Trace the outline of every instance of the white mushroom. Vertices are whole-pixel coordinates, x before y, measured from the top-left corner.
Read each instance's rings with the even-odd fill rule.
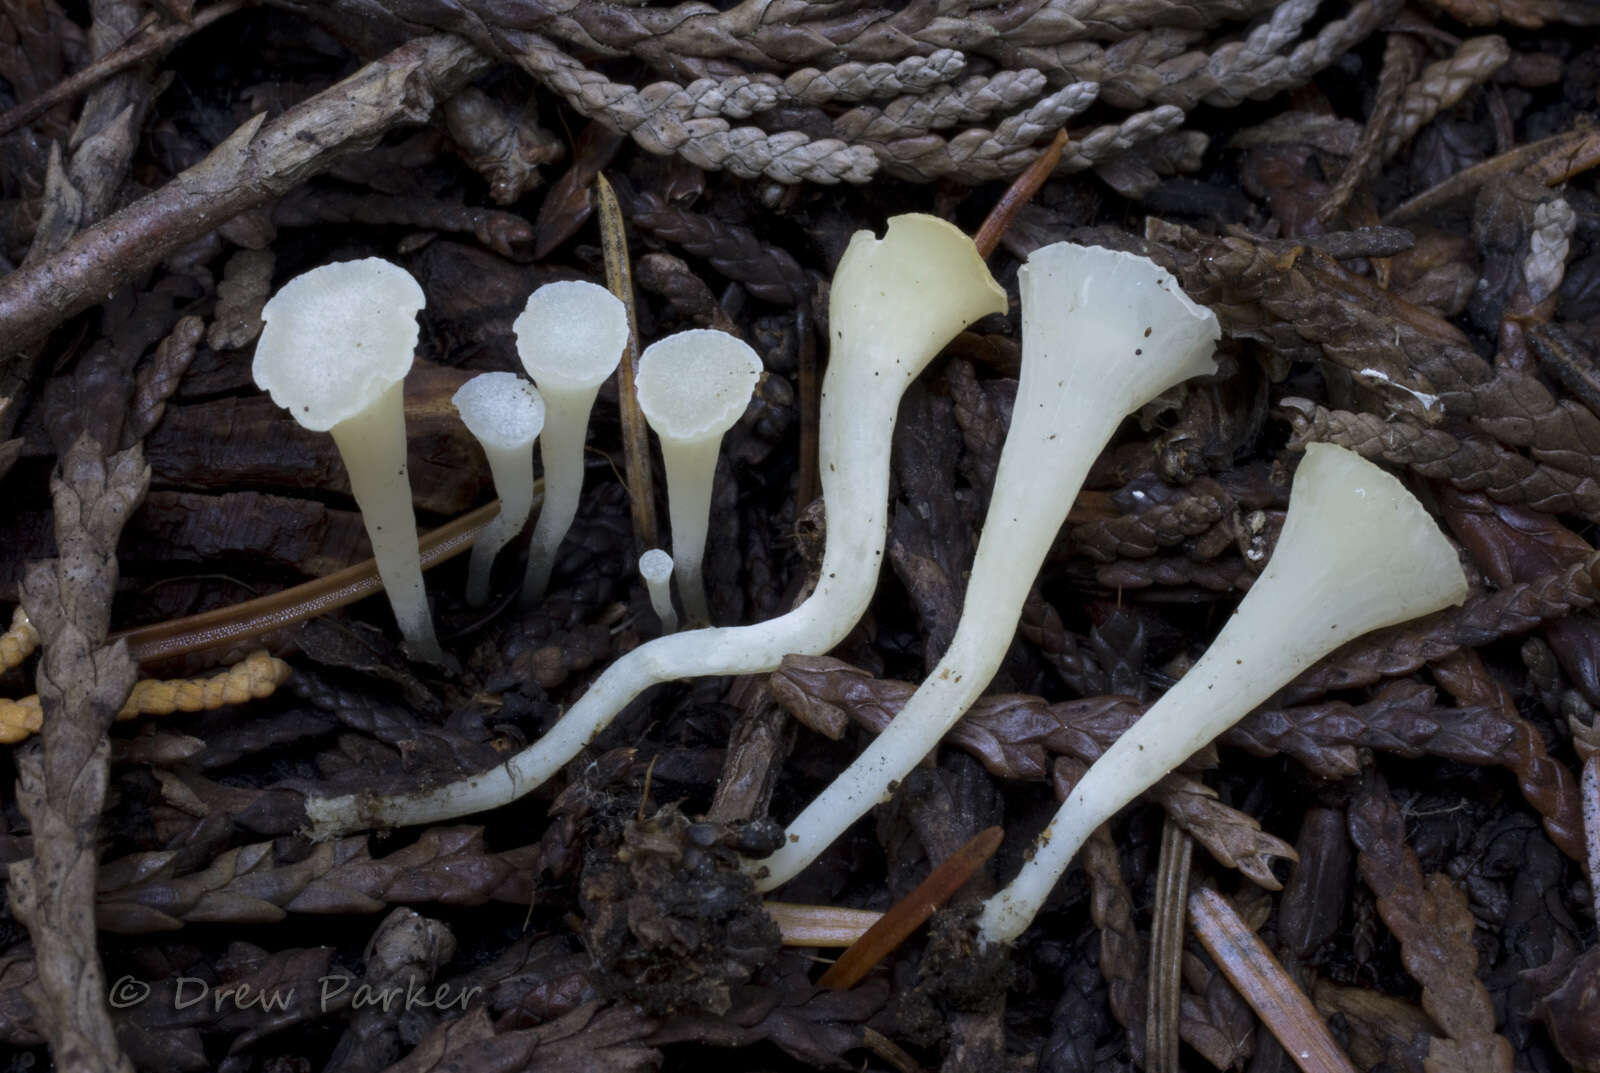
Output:
[[[761,371],[761,361],[748,345],[729,333],[706,328],[679,332],[649,345],[640,357],[635,383],[640,409],[660,440],[667,480],[672,556],[676,571],[678,591],[692,626],[711,622],[702,575],[702,564],[717,460],[722,437],[746,409]]]
[[[669,634],[676,631],[678,624],[676,612],[673,606],[669,584],[674,568],[673,557],[662,549],[650,549],[642,554],[637,567],[646,585],[652,607],[660,621],[662,634]]]
[[[378,572],[403,635],[420,658],[442,661],[424,589],[407,465],[402,380],[411,366],[418,334],[416,315],[426,302],[421,288],[408,272],[379,258],[328,264],[301,274],[280,289],[262,309],[263,327],[251,366],[254,381],[308,430],[331,432],[345,465],[372,546]]]
[[[492,566],[496,556],[524,527],[531,512],[534,494],[532,448],[544,424],[544,403],[537,389],[525,379],[509,372],[489,372],[471,378],[458,389],[452,400],[464,423],[486,453],[501,511],[481,532],[473,548],[466,591],[468,604],[479,607],[487,601]]]
[[[1221,332],[1213,313],[1187,299],[1171,275],[1145,257],[1060,242],[1034,251],[1019,273],[1023,329],[1023,362],[1013,413],[956,632],[946,653],[892,722],[787,828],[784,845],[767,859],[746,863],[761,890],[770,890],[795,875],[903,779],[977,699],[994,676],[1014,636],[1027,593],[1089,469],[1125,416],[1177,383],[1215,370],[1212,353]]]
[[[583,454],[590,414],[600,386],[617,368],[629,335],[624,304],[602,286],[582,281],[562,281],[538,287],[513,325],[519,356],[543,397],[546,410],[541,445],[544,483],[543,504],[531,538],[522,596],[525,603],[539,599],[545,592],[560,544],[576,516],[583,483]]]
[[[922,214],[891,218],[884,239],[863,231],[854,236],[836,272],[830,299],[831,356],[823,385],[819,435],[819,465],[828,522],[823,558],[815,590],[803,604],[783,616],[755,625],[679,632],[641,645],[609,666],[541,740],[495,767],[441,787],[408,795],[307,797],[306,809],[315,837],[324,838],[367,827],[431,823],[499,806],[537,787],[574,758],[635,696],[652,685],[680,678],[773,671],[786,653],[821,653],[837,645],[864,613],[875,588],[886,538],[890,447],[899,402],[906,388],[950,338],[981,315],[1005,311],[1005,295],[989,274],[970,239],[946,222]]]
[[[1392,476],[1352,452],[1332,445],[1312,444],[1296,472],[1285,524],[1270,560],[1216,640],[1183,678],[1097,759],[1067,797],[1012,883],[985,903],[978,923],[983,944],[1012,941],[1029,925],[1086,837],[1125,805],[1325,655],[1359,635],[1463,602],[1469,589],[1456,552],[1420,503]]]

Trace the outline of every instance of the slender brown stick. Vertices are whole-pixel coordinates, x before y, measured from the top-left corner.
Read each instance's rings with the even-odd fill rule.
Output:
[[[103,80],[165,51],[220,19],[241,9],[249,0],[221,0],[195,16],[192,22],[171,24],[156,28],[148,28],[122,45],[36,96],[0,114],[0,136],[32,121],[51,109],[84,93]]]
[[[624,467],[637,550],[660,547],[654,495],[652,458],[650,454],[646,422],[638,404],[635,386],[635,371],[639,350],[634,294],[629,254],[622,212],[612,187],[602,173],[595,176],[596,201],[608,289],[625,305],[628,321],[628,340],[617,373],[618,394],[624,454]]]
[[[1021,173],[991,211],[973,239],[980,256],[986,257],[991,254],[1018,211],[1029,202],[1053,172],[1068,142],[1066,131],[1061,129],[1041,156]]]
[[[369,559],[336,572],[273,594],[199,614],[113,634],[112,640],[125,639],[136,662],[150,662],[174,656],[252,640],[267,632],[286,627],[346,605],[381,591],[374,560]],[[420,540],[422,568],[430,568],[470,549],[481,529],[500,512],[497,499],[424,535]]]
[[[875,911],[848,908],[767,901],[762,906],[778,925],[782,945],[827,948],[847,948],[858,940],[885,915]]]
[[[1149,1073],[1177,1073],[1179,1066],[1181,975],[1186,906],[1193,842],[1184,829],[1169,816],[1164,825],[1159,859],[1147,981],[1146,1068]]]
[[[1196,935],[1229,980],[1261,1018],[1290,1057],[1306,1073],[1355,1073],[1355,1068],[1333,1038],[1312,1003],[1221,894],[1208,888],[1199,888],[1189,895],[1189,916]]]
[[[836,961],[818,981],[819,987],[843,990],[851,988],[907,938],[946,901],[955,894],[998,848],[1003,840],[1003,828],[994,826],[979,833],[943,861],[909,894],[895,905]]]

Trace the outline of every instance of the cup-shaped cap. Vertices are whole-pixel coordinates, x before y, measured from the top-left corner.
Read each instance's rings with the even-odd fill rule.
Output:
[[[543,285],[530,296],[524,311],[514,322],[518,353],[528,374],[546,391],[570,391],[596,388],[615,371],[630,333],[624,304],[604,287],[584,281],[562,281]]]
[[[1279,590],[1267,582],[1279,576],[1296,579],[1294,590],[1315,594],[1298,600],[1304,606],[1283,608],[1283,621],[1311,618],[1327,621],[1327,640],[1340,642],[1374,629],[1396,624],[1463,601],[1469,590],[1457,553],[1419,501],[1393,476],[1352,451],[1330,444],[1310,444],[1295,474],[1286,521],[1271,559],[1247,597]]]
[[[671,577],[674,565],[673,557],[663,549],[649,549],[640,556],[638,567],[641,575],[648,584],[662,584]]]
[[[648,346],[640,357],[635,382],[639,406],[654,431],[664,440],[682,442],[723,435],[747,408],[762,367],[759,357],[747,344],[727,332],[709,329],[695,329],[675,333]]]
[[[509,450],[532,445],[543,428],[545,414],[543,399],[532,383],[511,372],[491,372],[478,375],[465,382],[451,399],[469,432],[485,447]]]
[[[265,325],[257,343],[251,371],[256,383],[309,430],[325,431],[365,410],[411,369],[418,333],[416,314],[426,304],[422,290],[410,273],[378,257],[324,265],[302,274],[283,286],[261,310]]]
[[[1036,249],[1019,272],[1024,344],[1036,364],[1061,367],[1062,375],[1088,375],[1108,411],[1128,413],[1183,380],[1216,371],[1212,354],[1221,331],[1214,313],[1188,298],[1170,273],[1147,258],[1120,251],[1061,242]],[[1058,377],[1041,368],[1041,378],[1053,384]]]
[[[1006,312],[1007,296],[991,276],[970,237],[951,224],[929,215],[907,214],[890,218],[882,240],[865,230],[854,235],[834,275],[830,296],[829,329],[835,356],[841,345],[875,356],[882,355],[889,366],[880,375],[915,378],[946,342],[983,314]],[[887,345],[878,347],[866,346],[876,340]]]

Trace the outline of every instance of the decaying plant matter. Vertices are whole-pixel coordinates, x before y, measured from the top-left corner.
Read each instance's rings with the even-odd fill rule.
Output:
[[[15,1061],[75,1070],[643,1070],[695,1068],[1017,1071],[1337,1068],[1598,1070],[1600,828],[1600,223],[1600,14],[1585,0],[1019,0],[1014,3],[515,3],[373,0],[0,0],[0,627],[0,733],[15,761],[0,783],[8,903],[0,912],[0,1042]],[[1154,259],[1221,327],[1215,368],[1103,422],[1111,436],[1025,580],[1016,637],[995,637],[989,688],[885,799],[765,902],[745,870],[780,849],[781,829],[886,728],[951,646],[991,509],[1023,377],[1019,266],[1061,241]],[[1326,443],[1357,453],[1405,485],[1467,575],[1466,602],[1338,647],[1097,829],[1009,952],[980,951],[974,917],[1102,756],[1187,679],[1278,549],[1296,471]],[[729,333],[760,356],[762,372],[715,459],[697,608],[718,630],[674,632],[638,570],[667,489],[639,476],[654,451],[626,385],[600,384],[585,433],[574,423],[543,599],[517,605],[526,537],[483,559],[481,607],[466,599],[466,551],[498,511],[490,466],[451,402],[474,375],[520,373],[513,325],[531,293],[604,283],[626,314],[631,353],[690,328]],[[419,552],[445,663],[417,663],[400,647],[337,449],[292,422],[248,382],[269,296],[308,269],[375,256],[399,264],[427,298],[402,396]],[[899,400],[872,404],[871,367],[841,393],[837,349],[927,323],[915,291],[883,325],[850,320],[904,272],[838,272],[852,236],[907,214],[994,282]],[[811,656],[737,652],[739,637],[775,637],[822,605],[846,609]],[[343,805],[416,801],[496,779],[533,792],[494,810],[495,795],[378,816]],[[839,497],[838,449],[870,440],[856,495]],[[563,746],[534,780],[511,777],[543,741]],[[733,677],[679,677],[719,652]],[[314,842],[307,802],[339,805]]]

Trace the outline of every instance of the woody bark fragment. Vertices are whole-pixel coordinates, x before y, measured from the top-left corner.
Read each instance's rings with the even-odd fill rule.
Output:
[[[0,339],[7,340],[0,356],[0,374],[12,374],[23,350],[69,317],[93,305],[182,246],[203,235],[240,212],[280,196],[345,153],[364,148],[396,124],[425,122],[439,100],[487,68],[491,61],[458,37],[438,35],[412,41],[268,123],[263,113],[245,122],[207,157],[156,191],[75,236],[54,254],[0,279]]]
[[[108,779],[108,726],[135,682],[136,668],[123,643],[106,647],[111,600],[119,573],[114,550],[123,525],[142,497],[150,475],[139,446],[106,458],[97,442],[85,435],[63,457],[52,485],[59,559],[31,564],[23,583],[23,603],[43,642],[37,682],[45,723],[37,744],[18,751],[18,804],[32,827],[34,855],[9,869],[9,894],[13,911],[32,933],[39,982],[33,1005],[59,1070],[98,1073],[133,1069],[118,1047],[109,1017],[94,925],[98,824]]]

